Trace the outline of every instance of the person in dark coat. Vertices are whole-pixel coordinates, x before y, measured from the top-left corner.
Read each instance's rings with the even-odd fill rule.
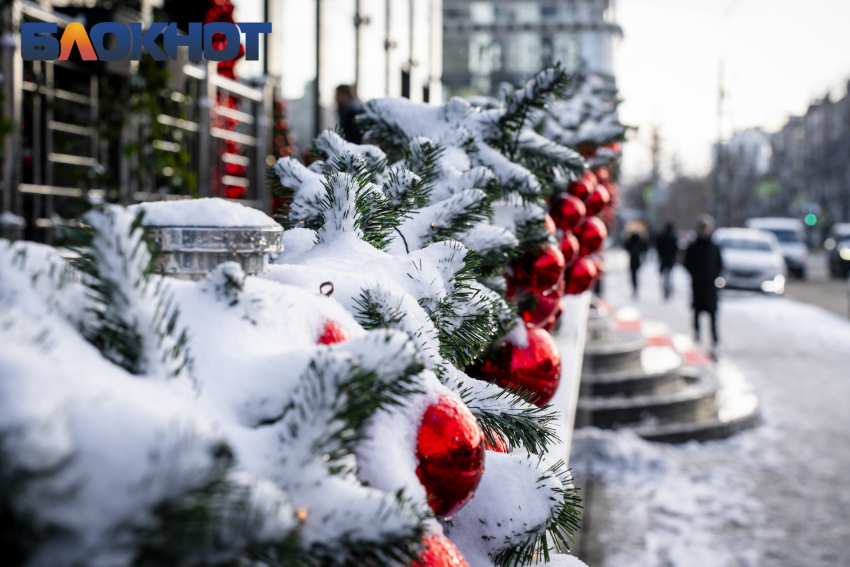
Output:
[[[361,106],[351,86],[347,85],[339,85],[336,89],[335,93],[339,116],[339,124],[344,138],[351,143],[360,144],[362,141],[362,134],[355,120],[357,116],[362,110]]]
[[[638,280],[637,276],[641,263],[641,258],[645,248],[639,233],[633,232],[626,241],[625,248],[629,255],[630,259],[630,266],[633,291],[633,295],[636,299],[638,295]]]
[[[664,231],[656,238],[656,248],[659,258],[661,278],[662,278],[663,292],[665,300],[670,298],[671,292],[671,273],[676,261],[676,257],[678,250],[677,241],[672,223],[668,223],[665,227]]]
[[[718,342],[716,316],[718,301],[718,291],[716,280],[721,275],[722,263],[720,251],[717,245],[713,243],[711,238],[714,228],[714,219],[709,215],[701,215],[698,220],[696,229],[697,238],[687,249],[685,257],[685,266],[692,278],[695,340],[700,341],[699,318],[701,311],[710,314],[712,337],[714,347]]]

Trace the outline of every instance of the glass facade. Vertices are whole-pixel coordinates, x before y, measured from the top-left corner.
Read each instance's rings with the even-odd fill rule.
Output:
[[[270,17],[275,31],[269,42],[269,73],[280,78],[281,92],[290,104],[289,120],[299,148],[304,148],[319,130],[335,126],[337,122],[335,91],[338,85],[355,85],[358,98],[363,101],[386,96],[406,96],[414,101],[440,103],[442,64],[442,0],[275,0],[270,2]]]
[[[444,0],[444,41],[443,82],[450,94],[495,94],[501,82],[517,82],[547,66],[559,62],[570,70],[584,63],[592,71],[613,75],[612,43],[622,32],[612,20],[611,0],[550,0],[546,1],[500,0],[482,1]]]

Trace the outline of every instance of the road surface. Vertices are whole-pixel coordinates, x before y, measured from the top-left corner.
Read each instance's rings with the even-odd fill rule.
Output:
[[[822,252],[812,252],[808,257],[806,269],[806,280],[789,279],[786,286],[786,297],[791,299],[816,305],[844,317],[850,317],[850,295],[847,282],[842,280],[829,277],[826,255]]]

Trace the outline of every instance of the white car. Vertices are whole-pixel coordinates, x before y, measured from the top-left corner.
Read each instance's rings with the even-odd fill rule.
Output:
[[[778,240],[774,234],[760,230],[744,228],[722,228],[715,231],[713,239],[720,249],[723,266],[721,276],[717,282],[717,287],[758,290],[770,293],[783,294],[787,272],[787,267]]]
[[[771,232],[776,236],[789,271],[801,279],[805,279],[805,273],[808,250],[804,225],[800,220],[793,218],[764,217],[766,218],[751,218],[744,222],[746,227]]]

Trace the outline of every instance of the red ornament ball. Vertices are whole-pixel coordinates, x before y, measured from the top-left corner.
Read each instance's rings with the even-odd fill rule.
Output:
[[[602,280],[605,274],[605,269],[603,257],[597,254],[595,254],[590,256],[596,268],[597,272],[597,280]]]
[[[528,343],[525,347],[508,343],[499,349],[494,359],[489,359],[478,366],[469,369],[470,375],[495,383],[504,388],[523,390],[532,396],[535,405],[542,406],[551,400],[560,384],[561,364],[560,354],[550,334],[541,328],[529,327],[527,331]]]
[[[546,230],[551,234],[556,234],[557,227],[552,217],[547,213],[545,215],[544,222]]]
[[[533,309],[523,309],[521,314],[524,321],[528,324],[540,327],[556,312],[559,307],[560,299],[564,294],[565,288],[565,283],[563,278],[554,289],[544,294],[535,294],[530,297],[534,307]]]
[[[471,499],[484,471],[484,436],[476,419],[464,403],[452,396],[445,395],[426,409],[417,437],[418,466],[415,473],[426,490],[429,504],[436,515],[441,518],[450,517]]]
[[[558,308],[553,316],[551,316],[541,328],[542,328],[551,334],[555,331],[559,320],[563,312],[563,309],[559,303]]]
[[[441,534],[428,534],[423,539],[424,548],[418,559],[411,562],[411,567],[469,567],[467,561],[458,549],[448,538]]]
[[[587,170],[579,180],[570,184],[568,190],[570,194],[574,195],[584,202],[595,189],[598,182],[595,175],[591,171]]]
[[[600,249],[607,235],[607,229],[602,221],[596,217],[589,217],[581,227],[577,235],[580,245],[579,256],[586,256],[595,252]]]
[[[509,453],[510,451],[508,446],[506,442],[499,436],[495,434],[495,444],[492,444],[485,440],[485,450],[503,453]]]
[[[580,257],[569,271],[566,287],[566,295],[573,295],[580,294],[589,289],[594,285],[598,274],[596,266],[592,259],[588,257]]]
[[[600,184],[609,180],[610,178],[610,173],[606,167],[597,167],[592,169],[593,173],[597,178],[597,182]]]
[[[334,321],[330,320],[326,320],[322,329],[322,332],[317,340],[317,344],[321,344],[328,345],[337,343],[351,341],[351,336],[347,330]]]
[[[610,200],[610,195],[609,193],[603,184],[598,184],[595,190],[588,198],[586,204],[587,216],[594,216],[600,213],[605,206],[609,204]]]
[[[539,294],[544,293],[554,288],[562,278],[565,266],[565,261],[560,249],[554,244],[549,243],[540,251],[526,253],[517,260],[513,267],[515,281],[516,285],[530,292]]]
[[[582,223],[587,213],[585,204],[577,197],[573,195],[566,194],[557,198],[553,203],[550,210],[551,217],[557,227],[566,232],[571,231]]]
[[[579,241],[575,235],[571,232],[566,232],[561,241],[561,251],[564,256],[566,267],[568,268],[574,264],[579,257],[580,246]]]

